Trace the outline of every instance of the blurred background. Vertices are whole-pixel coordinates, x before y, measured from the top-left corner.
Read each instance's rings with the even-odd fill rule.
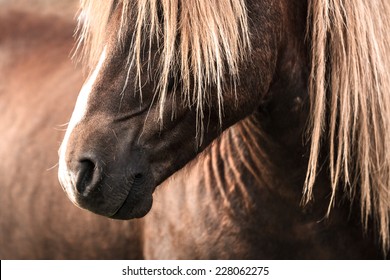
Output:
[[[0,0],[0,259],[121,259],[142,258],[140,236],[142,232],[137,221],[123,221],[111,220],[80,209],[71,203],[64,193],[58,181],[57,175],[58,150],[77,97],[85,77],[79,66],[71,62],[70,55],[75,43],[74,34],[76,23],[75,17],[79,4],[79,0]]]
[[[79,0],[0,0],[0,9],[9,8],[16,9],[22,11],[38,13],[42,14],[46,14],[57,15],[68,18],[73,18],[78,9]]]

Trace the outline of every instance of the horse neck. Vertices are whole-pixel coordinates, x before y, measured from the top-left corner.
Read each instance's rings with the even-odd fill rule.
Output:
[[[264,202],[272,203],[276,200],[285,199],[298,206],[300,191],[296,192],[296,188],[285,188],[286,182],[301,181],[302,177],[297,176],[303,172],[293,172],[285,159],[283,165],[279,163],[284,157],[284,150],[268,138],[258,119],[263,117],[260,112],[255,113],[234,125],[226,131],[196,159],[183,170],[174,176],[173,184],[179,184],[188,190],[192,194],[197,191],[196,195],[203,203],[206,199],[209,207],[219,210],[223,209],[238,218],[251,215]],[[301,187],[302,183],[296,184]]]
[[[180,181],[180,185],[197,192],[217,208],[223,207],[235,214],[242,213],[251,214],[261,203],[273,203],[275,199],[294,205],[298,210],[307,166],[307,150],[303,144],[303,135],[308,114],[307,70],[306,51],[303,45],[291,40],[285,47],[285,52],[279,56],[276,70],[277,74],[272,82],[264,100],[253,113],[229,128],[192,162],[182,171],[177,173],[173,178]]]
[[[322,222],[327,205],[327,181],[320,177],[318,181],[323,185],[316,189],[326,191],[316,195],[316,204],[305,207],[300,206],[301,194],[307,166],[307,158],[302,157],[302,148],[297,148],[293,141],[283,145],[277,142],[277,133],[272,131],[272,123],[277,126],[276,122],[267,121],[267,114],[258,111],[228,129],[192,162],[165,182],[156,193],[153,209],[145,221],[145,231],[148,237],[153,236],[152,240],[147,240],[145,244],[145,257],[154,258],[162,255],[168,259],[187,258],[241,258],[309,258],[314,255],[319,258],[331,258],[343,244],[356,244],[355,240],[351,233],[355,228],[346,223],[346,216],[338,208],[336,218],[332,225]],[[324,237],[332,242],[333,247],[327,248],[323,243]],[[267,244],[276,244],[286,244],[279,251]],[[337,230],[343,234],[332,237],[332,233]],[[298,252],[291,248],[301,248]]]
[[[219,203],[234,212],[251,212],[262,203],[272,203],[276,199],[290,204],[299,209],[303,184],[306,172],[308,150],[303,143],[309,108],[307,86],[308,74],[306,50],[302,42],[298,44],[295,37],[287,42],[283,53],[279,56],[276,69],[276,74],[264,99],[254,112],[228,129],[189,166],[188,170],[202,175],[203,181],[198,183],[214,194],[213,202]]]

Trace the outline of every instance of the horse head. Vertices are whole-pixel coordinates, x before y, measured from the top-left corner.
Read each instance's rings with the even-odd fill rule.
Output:
[[[182,2],[180,8],[175,1],[161,5],[156,1],[147,1],[134,11],[126,7],[127,0],[111,4],[104,28],[91,31],[95,22],[104,20],[97,10],[83,16],[85,32],[80,39],[86,41],[88,36],[103,38],[99,44],[91,47],[99,50],[94,66],[80,93],[63,142],[60,149],[59,179],[68,196],[76,205],[102,215],[114,218],[125,219],[144,216],[151,209],[153,192],[157,186],[193,159],[225,129],[254,111],[270,83],[275,65],[275,53],[270,51],[277,45],[277,36],[268,36],[279,32],[279,26],[270,24],[260,28],[257,35],[263,38],[261,44],[253,46],[252,63],[248,63],[249,44],[247,14],[244,6],[240,6],[241,1],[232,1],[236,5],[227,5],[226,13],[202,15],[193,10],[190,3]],[[264,20],[275,18],[277,11],[270,8],[263,11]],[[210,34],[194,33],[203,30],[208,23]],[[174,14],[180,18],[181,24],[171,18]],[[259,78],[251,79],[250,75],[241,75],[248,72]],[[206,1],[200,1],[198,5],[211,5]],[[190,31],[191,21],[196,23]]]

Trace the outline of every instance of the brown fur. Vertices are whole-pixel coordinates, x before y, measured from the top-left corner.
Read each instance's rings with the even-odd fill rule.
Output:
[[[384,183],[388,175],[388,98],[381,87],[387,83],[386,71],[388,64],[383,56],[389,42],[378,33],[369,33],[373,26],[388,28],[384,16],[373,19],[374,11],[361,2],[350,4],[345,1],[324,1],[278,0],[245,0],[247,14],[230,21],[236,27],[217,25],[224,11],[214,9],[216,16],[202,10],[191,15],[196,30],[208,31],[204,18],[222,29],[217,32],[235,30],[225,45],[219,35],[192,44],[188,49],[189,78],[180,77],[186,66],[175,63],[176,55],[169,53],[174,38],[178,50],[183,43],[175,28],[187,29],[174,20],[182,19],[180,6],[184,1],[134,1],[111,1],[101,6],[86,0],[81,16],[85,24],[81,32],[81,44],[86,43],[84,51],[88,57],[102,57],[82,93],[61,148],[59,177],[66,192],[75,204],[101,215],[119,219],[130,219],[145,216],[143,243],[145,257],[153,258],[377,258],[387,254],[388,184],[378,186],[377,174]],[[206,69],[209,62],[218,65],[215,49],[219,51],[224,62],[223,112],[218,80],[210,79],[200,99],[209,101],[192,107],[186,99],[183,87],[187,78],[193,95],[198,95],[196,81],[207,81],[207,75],[192,64],[193,54]],[[243,56],[237,57],[239,82],[230,84],[229,80],[237,76],[229,71],[228,55],[240,44],[245,45],[246,31],[251,45]],[[161,82],[167,69],[172,70],[173,82],[166,96],[166,102],[154,102],[161,94]],[[203,142],[199,140],[199,105],[206,115]],[[237,1],[227,1],[226,15],[236,7]],[[309,119],[309,143],[302,143]],[[377,214],[366,220],[368,207]],[[200,9],[216,5],[216,1],[208,1]],[[371,205],[366,202],[367,192],[371,197]],[[305,189],[302,208],[302,185]],[[381,202],[373,201],[374,193]],[[208,53],[210,42],[214,51]],[[343,187],[350,180],[351,187]],[[371,184],[365,184],[367,175]],[[209,61],[203,61],[207,53]],[[357,37],[362,44],[355,43]]]
[[[390,97],[387,93],[390,85],[389,68],[390,23],[387,15],[390,11],[390,6],[386,0],[365,1],[330,1],[312,0],[308,2],[307,27],[307,37],[311,45],[310,104],[310,117],[308,135],[311,144],[307,175],[304,187],[303,203],[307,204],[311,200],[315,181],[318,174],[319,156],[323,141],[329,143],[329,167],[332,190],[327,216],[334,206],[337,192],[341,187],[352,201],[359,197],[364,223],[367,227],[368,219],[372,216],[379,230],[384,251],[389,249],[390,176]],[[160,24],[158,16],[158,1],[122,1],[122,17],[118,39],[125,35],[130,19],[126,15],[131,15],[136,21],[136,28],[129,54],[129,67],[135,66],[138,82],[141,75],[141,50],[144,45],[150,48],[152,40],[163,41],[159,72],[159,82],[160,122],[162,118],[169,73],[181,73],[182,93],[185,102],[196,107],[198,114],[197,120],[203,125],[203,111],[210,97],[204,95],[208,86],[213,84],[217,89],[219,117],[223,116],[223,85],[229,76],[236,83],[238,67],[250,50],[249,35],[255,31],[248,28],[247,13],[244,1],[230,1],[221,7],[219,1],[162,1],[162,15],[165,21]],[[108,1],[103,5],[87,0],[83,2],[82,14],[88,20],[82,26],[80,41],[86,44],[85,53],[94,64],[104,41],[103,36],[114,2]],[[178,47],[174,44],[179,40]]]

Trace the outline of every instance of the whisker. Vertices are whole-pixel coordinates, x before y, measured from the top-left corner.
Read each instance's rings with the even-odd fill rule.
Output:
[[[59,166],[58,162],[51,167],[45,170],[47,171],[51,171],[57,167]]]

